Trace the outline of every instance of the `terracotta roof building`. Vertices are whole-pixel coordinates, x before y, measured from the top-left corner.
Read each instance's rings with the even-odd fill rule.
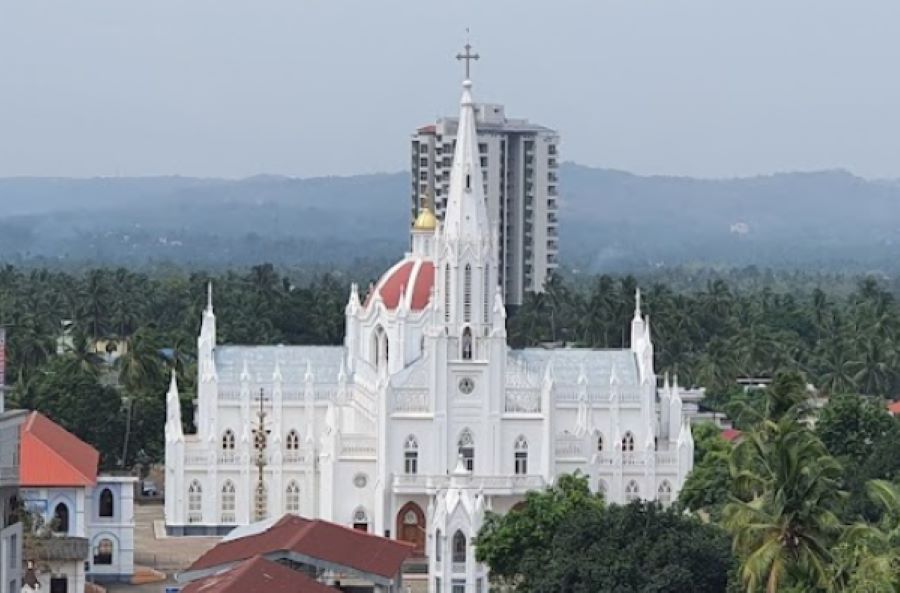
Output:
[[[326,574],[329,579],[360,579],[394,591],[400,591],[402,563],[416,551],[413,545],[382,537],[321,520],[311,520],[295,515],[287,514],[261,531],[221,542],[204,554],[179,576],[179,580],[191,582],[232,571],[240,563],[258,556],[271,560],[288,561],[303,570],[310,570],[315,574]]]
[[[91,581],[102,582],[129,581],[133,573],[134,531],[133,494],[135,477],[98,475],[100,456],[97,450],[39,412],[29,412],[20,429],[20,456],[21,496],[26,507],[42,515],[45,524],[53,526],[53,533],[43,541],[34,574],[40,585],[40,591],[65,589],[71,591],[85,591],[89,575]],[[52,571],[47,568],[47,562],[52,562]]]
[[[92,486],[96,485],[99,460],[98,451],[39,412],[31,412],[21,429],[21,461],[20,480],[23,487],[51,486],[56,487],[77,487]]]
[[[243,561],[225,572],[193,581],[182,589],[180,593],[338,593],[337,589],[324,585],[309,576],[278,563],[256,555],[251,559]]]

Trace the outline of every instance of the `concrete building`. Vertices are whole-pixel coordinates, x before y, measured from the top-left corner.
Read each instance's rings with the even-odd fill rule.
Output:
[[[27,414],[23,411],[0,412],[0,590],[18,593],[21,587],[22,569],[22,525],[20,521],[20,506],[19,487],[20,483],[19,460],[20,425],[24,422]]]
[[[489,220],[498,233],[499,282],[503,288],[505,302],[513,307],[521,304],[525,292],[541,292],[547,278],[558,265],[558,155],[559,135],[555,130],[520,119],[507,118],[504,105],[480,103],[474,106],[476,122],[478,154]],[[423,206],[428,205],[443,222],[449,195],[451,168],[459,122],[459,117],[445,117],[432,124],[421,127],[411,136],[411,221],[416,220]]]
[[[86,581],[103,583],[129,581],[133,574],[134,532],[133,494],[136,478],[128,476],[98,475],[99,452],[38,412],[31,412],[21,428],[21,496],[24,506],[31,514],[38,542],[28,561],[33,563],[33,573],[42,590],[54,593],[71,593],[84,591]]]

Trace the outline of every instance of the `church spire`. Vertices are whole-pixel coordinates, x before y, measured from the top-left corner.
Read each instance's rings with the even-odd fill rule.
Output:
[[[471,91],[473,82],[468,78],[470,61],[478,58],[477,54],[471,54],[471,46],[467,44],[465,54],[459,54],[457,58],[466,61],[466,78],[463,82],[463,89],[460,105],[460,114],[456,140],[456,144],[450,176],[449,193],[444,221],[444,228],[447,237],[464,241],[479,242],[489,237],[489,227],[478,149],[478,142],[476,125],[475,106]]]

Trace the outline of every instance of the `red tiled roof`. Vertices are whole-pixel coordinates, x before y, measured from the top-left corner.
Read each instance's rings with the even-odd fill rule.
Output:
[[[730,442],[734,442],[738,440],[742,435],[742,431],[732,428],[726,428],[720,433],[722,438]]]
[[[431,133],[433,134],[436,130],[436,126],[433,124],[429,124],[418,128],[418,132],[421,133]]]
[[[98,451],[39,412],[31,412],[26,420],[21,426],[20,475],[20,484],[24,487],[53,486],[63,486],[67,487],[92,486],[96,484],[99,458]]]
[[[888,404],[887,407],[888,411],[893,415],[900,415],[900,400],[893,402]]]
[[[220,574],[207,577],[191,582],[181,589],[181,593],[337,593],[338,590],[320,583],[303,573],[259,556],[255,556]]]
[[[287,514],[263,532],[220,543],[208,551],[193,563],[187,571],[201,570],[279,551],[291,552],[390,579],[394,578],[399,572],[403,561],[414,553],[415,549],[413,545],[382,537],[321,520],[311,520],[295,515]]]
[[[366,307],[374,300],[376,294],[380,294],[385,307],[390,310],[396,309],[399,305],[401,297],[409,299],[410,309],[414,311],[421,311],[427,306],[430,300],[435,278],[434,263],[428,260],[405,259],[392,266],[380,279],[366,299]]]

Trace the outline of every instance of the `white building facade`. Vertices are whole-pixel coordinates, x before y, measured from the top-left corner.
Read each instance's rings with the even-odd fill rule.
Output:
[[[525,492],[550,485],[558,475],[580,471],[613,503],[637,498],[673,501],[692,465],[693,443],[676,384],[657,390],[650,326],[637,307],[631,327],[631,348],[622,350],[554,349],[511,350],[507,344],[505,309],[499,282],[498,234],[487,217],[470,80],[464,86],[443,223],[425,208],[413,224],[410,253],[386,272],[363,300],[354,285],[346,309],[346,334],[343,346],[218,346],[211,295],[203,317],[199,346],[196,434],[183,434],[177,384],[171,383],[167,405],[165,508],[167,530],[172,534],[224,533],[236,526],[289,512],[336,522],[413,542],[429,559],[431,591],[475,591],[486,585],[486,569],[475,562],[472,542],[486,511],[505,512],[524,499]]]

